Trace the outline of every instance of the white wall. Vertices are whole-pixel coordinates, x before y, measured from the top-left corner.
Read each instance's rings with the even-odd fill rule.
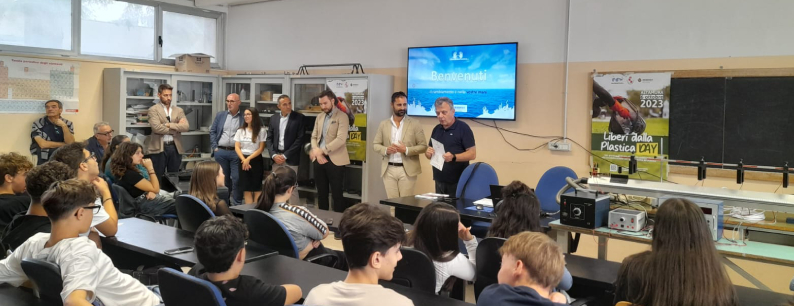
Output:
[[[227,27],[227,61],[229,70],[295,70],[302,64],[316,64],[358,62],[367,67],[390,68],[407,66],[407,48],[423,46],[505,42],[519,41],[519,63],[562,62],[564,53],[564,15],[567,2],[560,0],[334,0],[286,0],[233,7],[229,8]]]
[[[230,7],[227,28],[227,61],[229,70],[296,70],[301,64],[360,62],[366,67],[389,68],[406,67],[407,47],[420,46],[518,41],[520,63],[547,63],[562,62],[564,57],[566,0],[285,0]],[[794,1],[786,0],[572,0],[570,61],[574,62],[762,56],[794,54],[794,42],[791,32],[794,27]]]
[[[616,0],[572,0],[571,27],[571,61],[610,61],[765,56],[782,55],[794,55],[794,40],[792,34],[794,27],[794,1],[785,0]]]

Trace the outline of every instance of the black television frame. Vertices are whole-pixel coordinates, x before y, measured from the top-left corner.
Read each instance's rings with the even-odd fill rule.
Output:
[[[461,117],[456,117],[456,119],[478,119],[489,120],[512,121],[517,121],[518,107],[517,94],[518,90],[517,86],[518,82],[518,75],[517,71],[519,63],[518,60],[519,46],[519,42],[501,42],[499,43],[490,43],[468,44],[443,45],[431,46],[410,47],[407,49],[406,58],[406,95],[407,95],[409,87],[408,70],[409,70],[410,52],[411,49],[426,48],[435,48],[452,47],[471,46],[490,45],[511,44],[515,44],[516,50],[516,62],[514,74],[515,75],[514,82],[515,85],[514,96],[515,105],[514,110],[514,116],[512,119],[492,118]],[[411,115],[417,117],[423,117],[427,118],[436,116]]]

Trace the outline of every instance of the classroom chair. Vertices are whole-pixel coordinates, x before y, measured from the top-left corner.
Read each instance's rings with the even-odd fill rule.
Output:
[[[403,257],[398,263],[393,272],[393,278],[389,282],[411,288],[417,290],[435,294],[435,283],[436,277],[435,272],[435,268],[432,261],[427,255],[420,251],[409,247],[401,247],[401,252]],[[438,294],[463,301],[465,298],[465,281],[455,277],[451,277],[443,284],[442,288]]]
[[[161,295],[164,302],[165,306],[191,306],[196,305],[219,306],[226,306],[225,302],[218,288],[210,282],[186,274],[171,268],[163,268],[158,271],[158,277]]]
[[[467,199],[475,201],[490,196],[490,186],[499,184],[498,177],[493,167],[486,163],[481,162],[477,162],[466,167],[461,176],[458,182],[456,193],[457,198]],[[476,221],[471,222],[471,232],[474,236],[481,237],[485,237],[491,224],[490,222]],[[465,248],[463,247],[460,249],[465,253]]]
[[[283,223],[268,213],[257,209],[252,209],[244,212],[244,221],[248,228],[249,234],[249,239],[263,245],[276,251],[278,254],[299,259],[299,251],[290,233]],[[326,264],[332,267],[336,265],[339,259],[336,255],[330,254],[322,254],[308,258],[304,258],[305,261],[316,263],[325,258],[330,257],[332,261]]]
[[[507,240],[503,238],[489,237],[480,241],[477,248],[476,261],[476,279],[474,283],[475,302],[477,300],[481,292],[489,285],[498,283],[498,273],[501,267],[501,256],[498,250]]]
[[[34,285],[34,290],[40,299],[49,304],[56,305],[62,305],[62,300],[60,294],[63,289],[63,281],[61,275],[59,266],[54,263],[31,258],[22,259],[21,266],[24,272]]]
[[[205,221],[216,217],[210,208],[201,200],[191,195],[185,194],[177,196],[175,202],[179,223],[182,229],[192,232],[195,232],[201,224]]]

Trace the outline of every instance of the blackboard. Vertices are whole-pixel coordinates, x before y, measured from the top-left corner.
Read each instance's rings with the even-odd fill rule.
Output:
[[[794,167],[794,141],[790,141],[794,133],[794,77],[714,77],[710,78],[672,78],[671,83],[670,112],[670,159],[697,161],[703,156],[707,162],[714,162],[735,164],[742,160],[745,165],[782,166],[784,162],[790,161]]]

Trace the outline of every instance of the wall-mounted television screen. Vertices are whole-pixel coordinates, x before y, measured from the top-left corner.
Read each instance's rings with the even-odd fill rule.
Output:
[[[506,43],[408,48],[407,94],[408,114],[412,116],[436,116],[434,104],[437,98],[446,97],[453,101],[456,117],[507,120],[515,120],[517,54],[518,42]]]

